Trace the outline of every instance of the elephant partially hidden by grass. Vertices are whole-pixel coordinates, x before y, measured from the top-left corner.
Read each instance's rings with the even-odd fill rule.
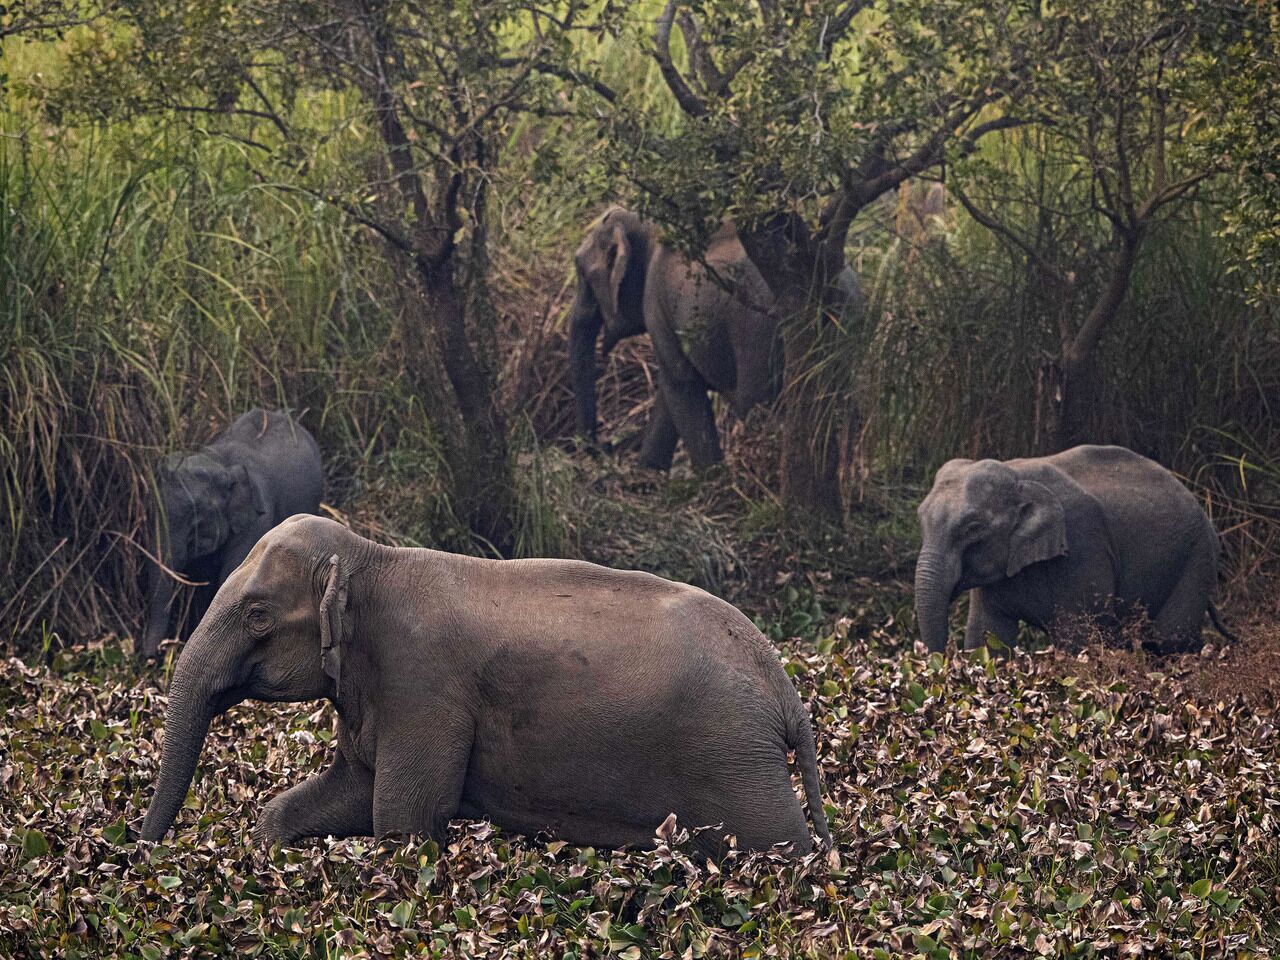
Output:
[[[261,536],[290,515],[318,512],[323,488],[323,469],[319,450],[311,434],[285,413],[253,409],[240,416],[224,433],[197,452],[170,455],[158,467],[159,510],[155,521],[157,553],[167,570],[151,563],[147,616],[137,653],[144,659],[154,658],[173,625],[180,634],[183,624],[175,624],[172,607],[179,584],[169,571],[207,585],[198,588],[189,618],[197,622],[219,586],[244,559]]]
[[[934,651],[947,645],[947,607],[963,590],[971,591],[965,648],[980,647],[990,632],[1007,646],[1015,641],[1021,621],[1048,630],[1058,621],[1083,616],[1121,617],[1141,611],[1148,617],[1160,652],[1176,652],[1198,646],[1206,611],[1226,637],[1210,598],[1217,582],[1218,536],[1197,499],[1165,468],[1127,449],[1113,446],[1080,446],[1052,456],[1007,461],[954,459],[939,469],[932,489],[919,508],[923,539],[915,577],[915,606],[924,643]]]
[[[600,340],[605,355],[622,339],[646,332],[651,336],[658,368],[654,405],[641,447],[641,464],[656,469],[669,469],[678,441],[682,440],[694,467],[704,467],[723,458],[708,390],[721,393],[739,418],[759,403],[772,401],[781,386],[783,356],[773,295],[765,279],[747,255],[731,223],[725,223],[712,235],[701,262],[694,262],[659,243],[657,226],[622,208],[614,206],[592,225],[574,257],[578,288],[569,314],[571,375],[575,394],[577,435],[596,443],[596,342]],[[837,282],[848,308],[858,309],[863,301],[853,271],[846,266]]]
[[[794,751],[813,825],[823,847],[830,847],[809,715],[770,644],[741,612],[701,590],[653,576],[564,560],[497,561],[375,544],[326,519],[296,516],[266,535],[224,585],[179,659],[170,690],[159,781],[141,833],[148,840],[163,837],[183,804],[211,718],[248,697],[273,701],[331,700],[338,712],[337,754],[331,768],[277,796],[266,806],[255,832],[263,842],[297,838],[419,832],[440,840],[451,817],[488,818],[501,827],[530,835],[546,831],[571,842],[612,847],[652,847],[655,831],[672,812],[683,827],[715,826],[694,841],[709,856],[723,853],[726,833],[748,850],[786,844],[793,855],[811,851],[812,840],[788,771],[788,751]]]

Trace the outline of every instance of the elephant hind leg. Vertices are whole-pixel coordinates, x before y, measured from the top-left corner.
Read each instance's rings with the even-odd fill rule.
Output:
[[[1198,649],[1202,642],[1202,630],[1216,576],[1216,568],[1211,557],[1192,555],[1168,598],[1153,619],[1154,632],[1162,654],[1180,653]]]
[[[719,441],[710,397],[704,384],[694,381],[681,381],[662,374],[659,381],[659,388],[665,395],[666,407],[694,466],[700,469],[721,461],[723,457]]]
[[[640,465],[657,470],[668,470],[671,466],[674,453],[679,437],[677,430],[668,410],[664,393],[658,383],[650,418],[647,424],[640,454]]]
[[[254,829],[255,838],[266,843],[278,841],[286,843],[306,837],[331,836],[339,837],[371,835],[373,831],[373,776],[371,772],[348,761],[340,752],[334,763],[330,768],[275,797],[267,805]]]

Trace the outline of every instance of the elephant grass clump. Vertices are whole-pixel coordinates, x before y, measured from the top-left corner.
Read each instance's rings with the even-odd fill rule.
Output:
[[[827,622],[785,661],[816,721],[828,806],[843,863],[832,873],[816,857],[797,863],[739,854],[714,869],[690,856],[677,835],[655,852],[613,853],[503,835],[485,823],[456,823],[443,846],[412,838],[342,841],[262,850],[248,836],[266,799],[325,765],[332,750],[329,707],[244,704],[214,724],[176,835],[154,846],[133,839],[160,761],[155,741],[164,697],[150,677],[138,679],[111,645],[63,650],[45,667],[7,660],[0,671],[0,955],[133,956],[238,952],[248,956],[692,956],[935,957],[1140,955],[1264,957],[1280,939],[1280,761],[1274,748],[1280,678],[1245,698],[1221,695],[1202,679],[1248,669],[1225,654],[1131,662],[1128,674],[1106,661],[1119,651],[1014,656],[1010,661],[903,654],[905,635],[889,622]]]

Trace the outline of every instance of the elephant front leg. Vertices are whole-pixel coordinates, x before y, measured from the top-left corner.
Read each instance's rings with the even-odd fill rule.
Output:
[[[458,814],[475,733],[470,718],[452,709],[445,717],[424,717],[395,731],[387,731],[379,740],[374,788],[373,823],[375,835],[414,833],[427,835],[438,842],[443,842],[450,821]]]
[[[275,797],[267,804],[253,832],[257,841],[268,844],[274,842],[289,843],[305,837],[333,836],[339,837],[371,835],[373,831],[374,778],[372,772],[347,760],[340,752],[332,767]]]
[[[984,600],[981,589],[972,589],[969,594],[970,609],[967,622],[964,647],[966,651],[974,650],[986,645],[987,634],[993,634],[1007,648],[1011,649],[1017,637],[1019,623],[1017,619],[1009,617],[992,609],[990,604]]]

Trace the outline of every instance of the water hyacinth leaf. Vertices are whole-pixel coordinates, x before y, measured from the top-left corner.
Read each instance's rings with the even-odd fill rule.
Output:
[[[45,856],[49,851],[49,845],[43,833],[33,828],[29,828],[23,832],[22,847],[22,852],[24,859],[29,860]]]
[[[408,900],[401,900],[394,907],[391,912],[391,920],[394,925],[403,929],[408,928],[412,923],[415,911],[415,907],[413,902]]]

